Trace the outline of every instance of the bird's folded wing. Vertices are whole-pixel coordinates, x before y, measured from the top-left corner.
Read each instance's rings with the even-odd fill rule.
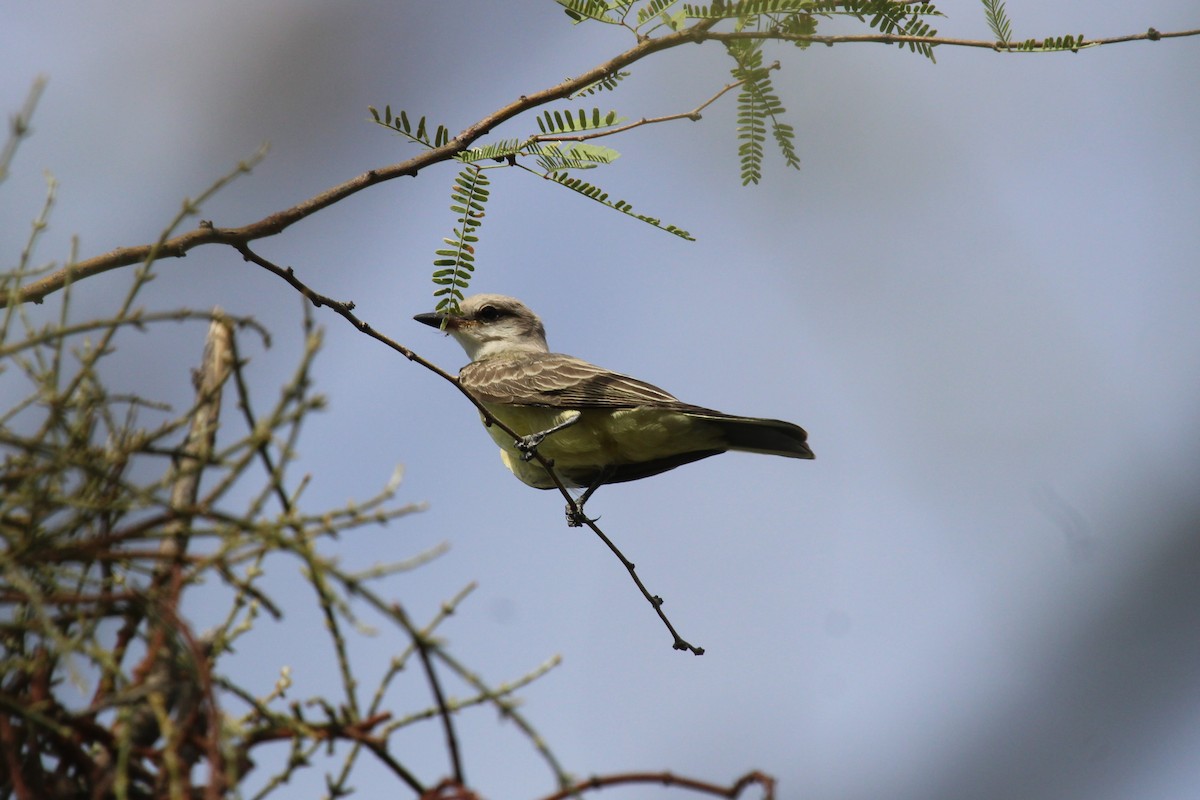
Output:
[[[612,372],[574,357],[551,353],[531,353],[508,358],[498,357],[471,363],[462,369],[459,376],[463,387],[484,403],[544,406],[558,408],[624,408],[647,405],[682,410],[704,410],[681,402],[662,389],[622,374]]]

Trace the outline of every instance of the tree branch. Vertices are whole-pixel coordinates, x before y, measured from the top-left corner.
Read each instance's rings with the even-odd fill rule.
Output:
[[[689,43],[726,42],[742,39],[771,40],[832,45],[853,43],[908,44],[981,48],[1010,52],[1019,51],[1020,43],[1003,44],[997,41],[879,34],[826,36],[793,34],[775,30],[724,32],[710,30],[721,20],[705,19],[691,27],[654,38],[642,38],[635,46],[588,70],[541,91],[525,95],[479,119],[440,147],[434,147],[399,163],[369,171],[256,222],[236,228],[219,228],[208,223],[160,243],[118,248],[104,254],[70,264],[19,289],[0,293],[0,308],[15,302],[38,302],[72,282],[121,267],[158,259],[184,257],[190,249],[208,244],[240,245],[281,233],[295,223],[368,187],[403,176],[416,176],[422,169],[454,158],[495,127],[531,109],[562,99],[601,79],[655,53]],[[1200,35],[1200,29],[1163,33],[1152,28],[1145,33],[1084,41],[1079,47]],[[242,162],[234,173],[249,172],[252,162]]]

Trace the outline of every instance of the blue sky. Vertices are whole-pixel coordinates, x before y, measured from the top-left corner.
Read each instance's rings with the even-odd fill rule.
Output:
[[[735,413],[790,419],[808,428],[817,460],[804,462],[731,454],[599,492],[588,508],[633,560],[684,636],[708,649],[700,659],[678,653],[621,568],[589,534],[564,527],[559,497],[527,488],[507,474],[472,408],[450,387],[322,311],[326,343],[314,376],[331,407],[307,423],[295,475],[311,472],[310,510],[372,495],[402,463],[400,501],[429,503],[424,513],[343,540],[330,550],[352,565],[401,558],[449,541],[449,554],[386,585],[420,619],[470,580],[480,586],[442,633],[457,656],[501,683],[560,653],[564,664],[523,692],[524,710],[569,769],[584,774],[660,768],[724,783],[755,767],[776,774],[788,798],[1177,798],[1199,785],[1200,693],[1197,399],[1200,395],[1200,39],[1185,39],[1026,57],[941,48],[936,65],[899,49],[868,45],[768,50],[804,166],[795,173],[770,153],[762,186],[739,185],[732,96],[706,110],[702,121],[649,126],[610,142],[624,158],[587,179],[698,237],[688,244],[516,171],[494,171],[475,288],[518,296],[544,318],[552,348],[655,382],[687,401]],[[269,140],[267,160],[204,207],[216,225],[244,225],[371,168],[405,159],[414,147],[368,121],[367,105],[400,107],[458,130],[501,105],[584,70],[631,44],[620,30],[571,25],[553,3],[326,3],[273,0],[256,3],[7,4],[0,104],[14,112],[37,73],[50,78],[34,127],[0,196],[3,253],[12,261],[41,202],[46,169],[61,183],[42,259],[63,259],[75,234],[82,256],[153,240],[180,204]],[[452,371],[464,362],[458,346],[410,318],[431,308],[432,255],[452,226],[450,164],[360,193],[258,246],[326,294],[355,301],[361,318]],[[208,246],[162,266],[142,302],[154,308],[222,306],[270,324],[278,343],[250,353],[263,403],[291,372],[301,343],[299,296],[227,250]],[[273,582],[296,606],[284,624],[264,623],[262,644],[242,646],[230,668],[268,688],[282,665],[292,666],[300,698],[322,691],[336,675],[305,626],[318,624],[293,564],[280,560]],[[690,110],[730,79],[717,46],[679,49],[637,65],[619,93],[596,100],[631,118]],[[1095,37],[1199,27],[1191,2],[1049,4],[1008,2],[1017,37],[1076,32]],[[462,719],[467,778],[487,797],[536,797],[554,785],[527,743],[487,710]],[[203,331],[184,327],[120,342],[113,382],[184,403]],[[129,279],[113,272],[82,285],[72,304],[80,316],[113,308]],[[444,773],[439,732],[432,726],[403,734],[429,782]],[[988,37],[978,3],[945,4],[944,36]],[[354,645],[364,664],[383,663],[404,644],[390,632]],[[393,700],[398,714],[429,702],[415,677]],[[314,797],[317,774],[280,794]],[[492,133],[517,137],[534,126],[524,118]]]

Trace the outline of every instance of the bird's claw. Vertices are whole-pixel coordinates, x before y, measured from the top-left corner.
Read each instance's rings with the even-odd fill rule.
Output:
[[[523,461],[527,462],[532,460],[536,454],[537,448],[545,438],[546,434],[541,432],[519,438],[514,443],[519,452]]]
[[[587,517],[583,512],[582,506],[572,504],[568,504],[565,511],[567,523],[569,527],[581,527],[586,524],[597,522],[600,518],[599,516],[592,518]]]

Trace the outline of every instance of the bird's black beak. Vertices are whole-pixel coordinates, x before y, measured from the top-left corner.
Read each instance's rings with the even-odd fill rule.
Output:
[[[444,320],[448,317],[444,313],[438,312],[416,314],[412,319],[435,328],[441,328]]]

